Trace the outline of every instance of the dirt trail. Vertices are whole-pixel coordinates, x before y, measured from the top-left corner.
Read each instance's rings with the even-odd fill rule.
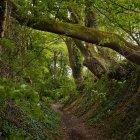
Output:
[[[62,130],[64,134],[64,137],[60,139],[63,140],[109,140],[100,129],[101,128],[97,128],[89,127],[83,123],[80,119],[75,116],[70,112],[62,110],[62,106],[58,103],[54,104],[53,103],[52,107],[57,110],[60,111],[62,122]]]

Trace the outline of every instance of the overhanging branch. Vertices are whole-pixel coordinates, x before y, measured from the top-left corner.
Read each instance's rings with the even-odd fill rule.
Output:
[[[27,25],[26,26],[39,30],[44,31],[46,31],[62,35],[67,36],[81,40],[98,45],[104,47],[110,48],[114,50],[125,57],[127,59],[139,65],[140,65],[140,46],[137,46],[129,42],[128,42],[120,36],[114,33],[112,33],[100,31],[82,26],[73,24],[55,21],[56,22],[49,20],[45,20],[29,18],[27,19],[26,17],[22,17],[16,13],[16,11],[15,10],[13,16],[18,20],[20,24],[25,23],[25,21],[27,21]],[[16,9],[15,6],[14,9]]]

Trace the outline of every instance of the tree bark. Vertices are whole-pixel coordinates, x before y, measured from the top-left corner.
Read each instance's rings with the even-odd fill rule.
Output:
[[[1,0],[0,3],[0,18],[1,16],[0,21],[0,38],[1,40],[4,36],[4,26],[5,16],[6,2],[5,0]],[[3,66],[4,67],[5,64],[4,64],[2,60],[0,60],[0,77],[2,77],[6,74],[2,73],[4,72]],[[2,56],[3,48],[2,44],[0,44],[0,58]]]
[[[0,21],[0,38],[2,38],[3,34],[2,36],[3,32],[3,23],[5,18],[4,14],[5,16],[5,0],[1,0],[0,3],[0,18],[1,16]]]
[[[26,23],[23,21],[28,21],[27,25],[26,26],[39,30],[44,31],[46,31],[58,34],[63,35],[81,40],[98,45],[98,46],[110,48],[114,50],[122,55],[127,59],[139,65],[140,65],[140,46],[137,46],[127,41],[122,37],[116,34],[117,33],[112,33],[108,32],[100,31],[86,27],[78,25],[67,23],[50,20],[32,19],[25,17],[18,16],[18,14],[14,14],[15,18],[20,22],[18,23]],[[15,7],[14,8],[15,10]]]
[[[9,77],[11,76],[10,61],[11,50],[8,48],[6,44],[2,43],[3,38],[4,38],[8,39],[9,35],[9,24],[10,20],[11,8],[9,6],[8,0],[1,0],[0,3],[0,17],[1,15],[0,22],[0,37],[1,41],[0,44],[1,42],[0,47],[0,58],[1,56],[0,65],[0,77]],[[4,57],[2,56],[6,56],[7,58],[8,59],[4,59]]]
[[[91,53],[84,45],[80,40],[73,39],[77,47],[78,47],[85,59],[83,63],[84,65],[85,66],[95,75],[98,80],[101,76],[101,75],[98,70],[97,68],[100,66],[106,71],[105,69],[98,60],[99,59],[94,58],[96,57],[91,54]]]
[[[82,72],[82,64],[81,59],[80,52],[76,46],[73,46],[76,44],[74,44],[72,39],[68,38],[67,38],[65,42],[67,46],[69,55],[69,59],[71,70],[72,68],[72,74],[75,81],[76,86],[78,91],[82,92],[83,88],[84,88]]]

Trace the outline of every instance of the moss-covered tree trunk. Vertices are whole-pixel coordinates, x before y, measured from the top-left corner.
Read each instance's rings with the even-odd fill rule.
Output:
[[[140,49],[139,49],[140,47],[128,42],[118,35],[114,33],[105,32],[92,29],[78,25],[68,24],[70,23],[59,22],[45,21],[31,20],[27,20],[29,21],[27,26],[32,27],[32,28],[44,31],[46,31],[58,34],[67,36],[81,40],[98,45],[103,47],[107,47],[112,49],[124,56],[127,59],[139,65],[140,65]],[[25,20],[21,19],[23,20],[19,20],[21,23]]]
[[[19,15],[18,16],[17,8],[13,3],[13,14],[12,16],[16,18],[19,22],[21,24],[25,23],[26,20],[26,26],[36,29],[44,31],[46,31],[58,34],[63,35],[81,40],[91,43],[95,44],[101,47],[105,47],[110,48],[114,50],[125,57],[127,59],[139,65],[140,65],[140,46],[138,46],[130,42],[129,42],[117,34],[115,33],[106,32],[97,30],[98,29],[93,29],[86,27],[63,22],[55,21],[54,23],[54,20],[49,20],[33,18],[29,18],[25,16],[24,17]]]
[[[84,62],[83,65],[87,67],[95,76],[98,80],[101,76],[100,73],[98,69],[98,67],[102,67],[105,71],[106,73],[107,69],[106,70],[105,65],[99,61],[98,57],[94,55],[92,55],[92,54],[88,48],[87,45],[89,43],[83,43],[82,41],[75,39],[73,39],[73,41],[77,47],[80,51],[84,58]],[[87,6],[86,4],[85,12],[86,14],[84,22],[79,20],[83,18],[81,17],[79,17],[78,13],[75,11],[70,7],[68,8],[71,13],[72,13],[71,15],[71,19],[74,24],[79,24],[83,22],[85,23],[85,26],[90,27],[96,26],[95,25],[95,18],[96,20],[95,13],[91,11],[90,3],[87,1],[86,0]]]
[[[75,81],[76,86],[78,91],[82,92],[82,91],[84,87],[83,81],[82,70],[83,66],[81,53],[80,52],[73,42],[73,40],[69,38],[67,38],[66,41],[65,40],[68,49],[69,57],[70,66],[72,70],[72,74]]]

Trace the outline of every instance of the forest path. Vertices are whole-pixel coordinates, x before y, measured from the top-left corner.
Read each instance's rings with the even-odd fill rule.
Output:
[[[62,109],[62,105],[58,103],[56,103],[52,105],[52,107],[60,112],[61,116],[61,127],[64,134],[64,137],[58,140],[109,140],[100,129],[101,128],[96,128],[90,127],[83,123],[82,120],[81,120],[75,116],[70,112],[66,111]]]

